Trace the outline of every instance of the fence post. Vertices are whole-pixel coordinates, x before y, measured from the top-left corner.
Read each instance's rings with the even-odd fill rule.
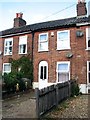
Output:
[[[58,90],[58,85],[56,85],[55,89],[56,87],[56,106],[58,106],[58,93],[59,95]]]
[[[39,118],[39,89],[37,88],[35,88],[35,92],[36,100],[36,117]]]
[[[70,97],[71,95],[71,82],[69,81],[68,80],[69,90],[68,96]]]

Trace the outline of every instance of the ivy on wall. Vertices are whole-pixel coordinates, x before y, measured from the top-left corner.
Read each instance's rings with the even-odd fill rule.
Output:
[[[32,80],[33,78],[33,66],[32,62],[28,57],[24,56],[20,58],[17,60],[13,60],[13,58],[11,62],[12,68],[11,67],[12,71],[13,72],[20,72],[21,73],[23,78],[27,78]]]

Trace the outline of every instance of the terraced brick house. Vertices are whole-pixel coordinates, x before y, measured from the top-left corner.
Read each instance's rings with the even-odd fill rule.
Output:
[[[77,9],[77,16],[75,17],[45,22],[28,25],[26,25],[26,21],[22,19],[22,13],[18,13],[16,14],[16,18],[14,20],[14,27],[10,29],[6,30],[0,32],[0,43],[2,42],[2,46],[0,45],[0,50],[2,54],[2,63],[1,60],[1,56],[0,59],[0,71],[1,69],[2,73],[7,72],[7,73],[11,71],[11,64],[10,64],[8,59],[13,58],[17,59],[23,55],[27,55],[30,54],[31,56],[30,57],[33,61],[33,73],[34,77],[33,82],[33,86],[34,90],[37,86],[40,89],[46,87],[50,85],[64,82],[69,80],[76,79],[79,84],[81,93],[88,93],[90,90],[90,16],[87,16],[87,12],[86,5],[85,1],[81,0],[83,1],[78,0]]]

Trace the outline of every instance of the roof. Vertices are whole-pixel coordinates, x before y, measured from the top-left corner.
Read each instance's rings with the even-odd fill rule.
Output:
[[[86,23],[90,22],[90,17],[83,17],[81,18],[73,17],[71,18],[62,19],[58,20],[50,21],[39,23],[28,25],[23,26],[21,27],[8,29],[0,32],[0,36],[2,36],[2,37],[6,35],[16,34],[19,33],[28,32],[32,32],[41,30],[45,29],[43,30],[48,29],[48,30],[51,29],[62,28],[67,27],[76,26],[77,23]]]

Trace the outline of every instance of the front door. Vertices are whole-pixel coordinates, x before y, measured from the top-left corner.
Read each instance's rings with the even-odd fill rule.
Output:
[[[90,61],[88,61],[87,64],[87,93],[90,93]]]
[[[45,87],[47,87],[48,77],[48,63],[45,61],[41,61],[39,65],[39,89],[41,89]]]

